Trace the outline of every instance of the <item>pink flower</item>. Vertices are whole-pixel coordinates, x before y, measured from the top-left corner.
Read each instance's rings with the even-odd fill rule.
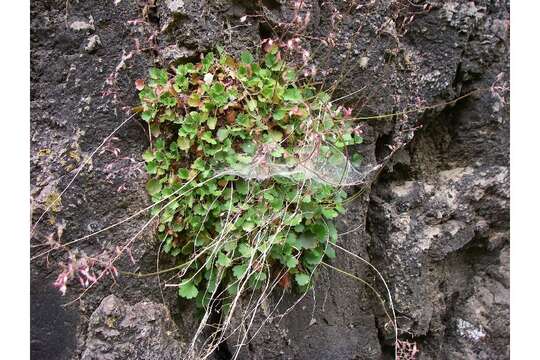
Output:
[[[307,50],[303,50],[302,55],[302,56],[304,63],[307,63],[309,60],[310,56],[310,52]]]
[[[307,26],[309,24],[310,16],[310,12],[307,12],[304,20],[304,26]]]
[[[58,288],[62,295],[63,296],[65,295],[67,288],[68,273],[64,271],[65,272],[60,273],[53,285],[54,287]]]
[[[294,40],[290,39],[287,41],[287,45],[286,45],[288,49],[293,49],[293,41]]]
[[[261,42],[263,46],[263,50],[266,52],[269,52],[271,50],[274,43],[274,40],[270,39],[265,39]]]
[[[110,266],[109,270],[111,274],[112,277],[118,277],[118,271],[115,266]]]

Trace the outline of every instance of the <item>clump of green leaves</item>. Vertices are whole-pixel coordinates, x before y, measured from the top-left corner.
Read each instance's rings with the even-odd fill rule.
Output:
[[[148,124],[153,141],[151,147],[143,155],[150,179],[146,185],[153,202],[161,202],[153,210],[159,217],[158,237],[165,252],[176,258],[181,267],[179,293],[182,298],[195,299],[199,307],[205,307],[217,293],[226,306],[229,300],[243,290],[254,289],[273,283],[305,290],[311,285],[313,272],[325,257],[334,258],[335,253],[331,245],[338,238],[333,219],[345,211],[342,205],[347,193],[327,183],[303,179],[301,174],[289,177],[277,175],[262,181],[252,181],[228,174],[222,170],[269,160],[291,167],[301,161],[299,149],[309,144],[312,152],[345,151],[347,145],[360,143],[362,139],[348,124],[340,110],[333,107],[327,94],[299,81],[295,70],[284,63],[278,48],[274,47],[267,52],[261,62],[245,51],[238,60],[221,51],[218,56],[209,53],[197,64],[183,64],[174,69],[150,69],[148,80],[137,82],[141,104],[141,116]]]

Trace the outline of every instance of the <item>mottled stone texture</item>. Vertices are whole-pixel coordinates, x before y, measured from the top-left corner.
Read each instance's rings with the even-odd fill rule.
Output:
[[[82,360],[149,359],[163,359],[169,360],[181,358],[185,346],[173,338],[178,330],[170,316],[167,308],[163,305],[150,302],[140,302],[132,306],[113,295],[105,298],[89,319],[87,340],[85,344],[85,350],[82,356]]]
[[[355,93],[342,102],[355,108],[355,115],[378,115],[445,102],[440,107],[364,122],[365,143],[358,147],[367,164],[385,163],[385,170],[373,176],[338,224],[342,231],[353,230],[339,239],[342,246],[372,262],[386,278],[393,294],[402,338],[417,342],[421,359],[509,359],[509,117],[507,84],[509,76],[509,1],[431,1],[431,7],[424,8],[425,1],[305,1],[303,13],[311,13],[303,43],[318,71],[316,80],[338,81],[333,98]],[[264,38],[293,35],[273,28],[293,18],[293,2],[277,0],[157,1],[80,1],[40,0],[31,4],[31,179],[34,222],[38,218],[50,198],[70,181],[69,171],[79,165],[126,116],[126,110],[138,103],[133,81],[145,76],[147,67],[189,60],[219,44],[234,54],[257,47]],[[32,359],[179,359],[197,324],[192,306],[178,300],[173,289],[165,289],[162,297],[157,279],[122,276],[114,284],[109,277],[80,301],[65,308],[60,306],[77,295],[77,285],[63,299],[51,286],[59,271],[53,264],[66,260],[59,252],[32,262]],[[319,272],[316,287],[285,317],[274,316],[239,354],[241,359],[376,359],[392,357],[392,333],[379,301],[369,289],[353,279],[326,268]],[[61,228],[63,243],[111,224],[148,205],[141,154],[148,144],[145,128],[136,120],[128,122],[80,175],[63,198],[60,206],[40,224],[31,243],[38,245]],[[97,255],[127,241],[148,219],[142,216],[80,244],[79,249],[87,255]],[[154,271],[157,251],[150,226],[132,247],[133,262],[127,257],[118,266],[125,271]],[[382,284],[364,263],[340,251],[333,265],[361,277],[384,293]],[[266,315],[276,307],[275,316],[295,302],[298,294],[277,294],[265,304],[251,332],[252,336]],[[215,359],[228,359],[235,349],[233,340],[222,346]],[[320,41],[333,33],[336,47],[327,47]],[[475,93],[457,102],[448,102],[471,92]],[[343,15],[335,28],[336,11]],[[133,21],[146,14],[146,22]]]

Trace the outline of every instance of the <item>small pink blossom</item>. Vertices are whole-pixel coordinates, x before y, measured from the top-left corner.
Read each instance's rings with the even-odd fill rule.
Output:
[[[68,275],[65,271],[60,274],[59,275],[53,285],[54,286],[57,288],[58,288],[62,295],[63,296],[65,295],[67,288]]]
[[[305,17],[304,20],[304,26],[307,26],[309,24],[310,16],[310,12],[307,12]]]
[[[263,49],[265,52],[269,52],[272,48],[274,44],[274,40],[272,39],[265,39],[262,41]]]
[[[355,135],[359,135],[363,134],[363,131],[360,126],[355,127],[353,130],[353,132]]]
[[[302,55],[302,56],[304,63],[307,63],[309,61],[310,57],[310,52],[307,50],[303,50]]]

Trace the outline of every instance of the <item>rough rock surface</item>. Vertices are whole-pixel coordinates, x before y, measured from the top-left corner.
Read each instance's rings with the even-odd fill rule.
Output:
[[[366,164],[385,163],[385,170],[371,177],[362,192],[340,221],[342,246],[372,262],[387,280],[394,298],[402,339],[417,343],[420,359],[509,359],[509,117],[507,85],[509,70],[509,1],[497,0],[455,1],[423,1],[305,1],[301,15],[311,12],[302,46],[309,51],[319,79],[337,83],[334,98],[349,95],[343,102],[360,116],[385,114],[442,103],[439,107],[364,122],[364,144],[358,147]],[[191,59],[221,43],[231,53],[254,48],[264,39],[292,34],[274,29],[293,18],[293,2],[280,0],[246,1],[241,0],[85,1],[35,0],[31,6],[31,173],[33,218],[35,222],[52,198],[68,184],[74,171],[118,124],[127,119],[126,111],[138,102],[133,84],[156,62],[164,65]],[[159,358],[144,352],[163,349],[163,354],[181,355],[182,343],[187,343],[197,324],[191,307],[168,288],[161,294],[158,279],[121,276],[113,282],[109,275],[79,301],[65,308],[60,305],[78,296],[76,284],[63,299],[52,285],[58,274],[57,263],[68,259],[57,251],[31,262],[32,359],[66,359],[97,358],[106,345],[109,358]],[[277,311],[239,356],[244,359],[375,359],[392,357],[392,333],[379,301],[369,288],[326,267],[319,272],[315,291],[307,294],[285,317],[278,316],[297,300],[297,294],[275,294],[255,322],[255,330],[269,311]],[[38,226],[32,240],[32,255],[38,254],[46,241],[67,242],[116,222],[148,205],[141,155],[148,144],[146,130],[137,119],[122,127],[82,172],[56,208]],[[78,245],[81,252],[92,257],[127,242],[149,220],[142,215]],[[131,255],[117,265],[122,271],[155,271],[157,249],[150,225],[133,245]],[[365,279],[383,293],[384,287],[366,264],[341,252],[332,265]],[[117,335],[107,326],[106,313],[117,312],[134,321]],[[227,360],[235,350],[234,341],[227,342],[214,357]],[[179,331],[166,332],[171,325],[161,303],[169,308]],[[335,47],[324,45],[322,39],[334,39]],[[475,92],[455,103],[451,100]],[[138,338],[147,329],[151,335]]]
[[[150,302],[140,302],[132,306],[112,294],[105,298],[89,319],[87,338],[82,360],[147,359],[178,359],[184,351],[184,346],[176,338],[178,330],[170,316],[167,308],[163,305]]]

